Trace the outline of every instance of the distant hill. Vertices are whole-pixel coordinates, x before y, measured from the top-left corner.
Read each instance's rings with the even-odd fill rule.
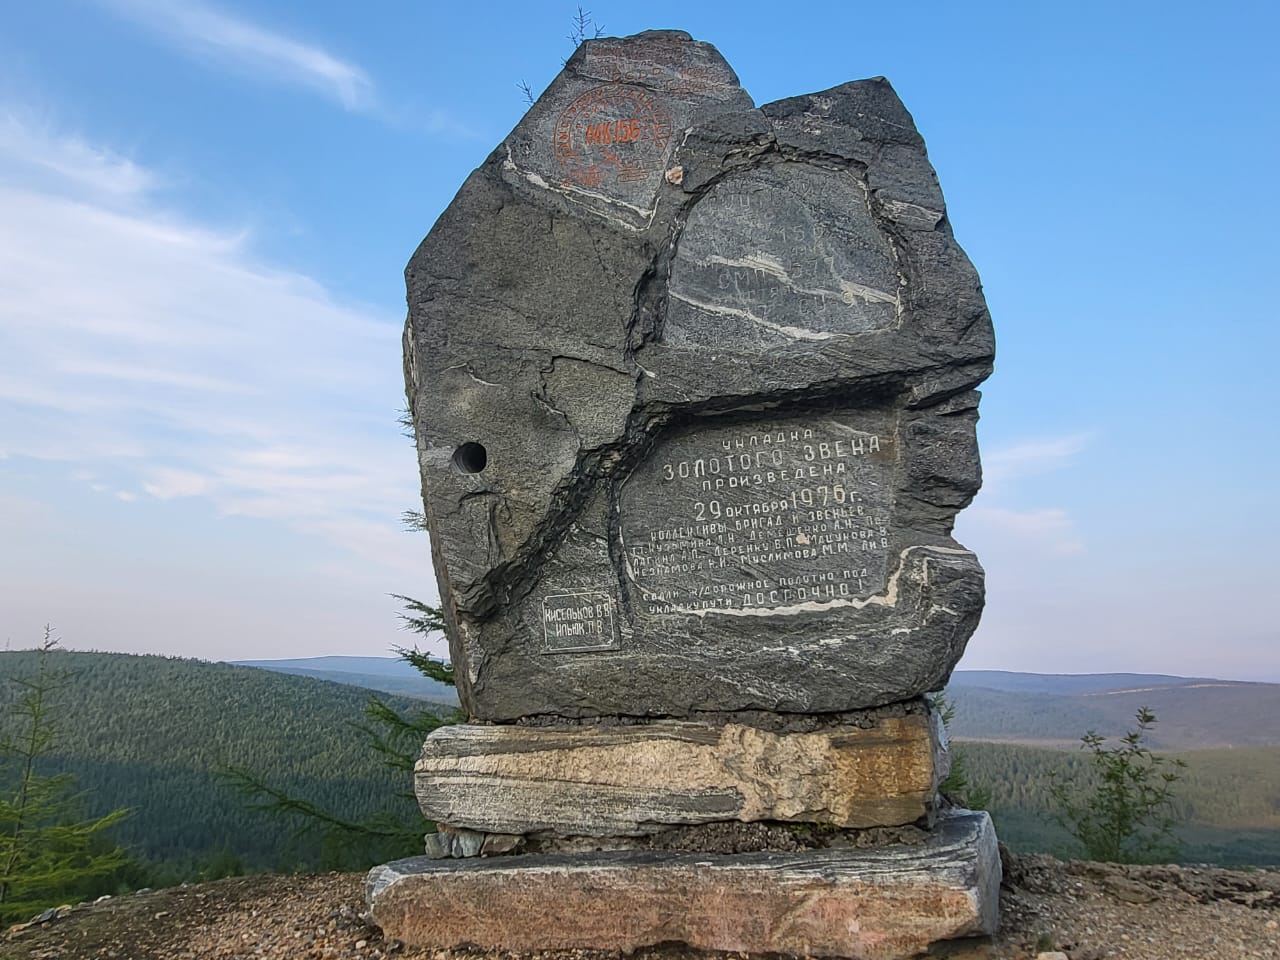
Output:
[[[255,666],[269,668],[296,668],[320,671],[332,671],[394,677],[421,676],[414,668],[398,657],[348,656],[320,656],[305,658],[233,661],[235,665]]]
[[[952,678],[951,687],[978,687],[1012,692],[1062,694],[1083,694],[1095,692],[1178,685],[1200,681],[1204,678],[1188,678],[1170,675],[1119,673],[1093,674],[1042,674],[987,670],[956,670]]]
[[[1252,683],[1156,674],[1119,673],[1067,675],[960,669],[953,676],[947,692],[956,709],[952,738],[1074,748],[1083,734],[1092,729],[1106,736],[1122,736],[1132,725],[1134,715],[1141,706],[1153,708],[1159,720],[1150,741],[1156,749],[1178,750],[1280,745],[1280,684]],[[391,657],[328,656],[296,659],[238,661],[235,665],[248,666],[456,705],[456,690],[424,677],[403,660]]]
[[[253,667],[362,687],[367,689],[454,705],[458,702],[455,689],[424,676],[402,659],[388,657],[324,656],[311,658],[233,661],[232,665]]]
[[[113,834],[146,860],[175,864],[196,864],[218,854],[234,856],[249,868],[321,867],[318,849],[295,839],[287,822],[247,809],[245,799],[219,782],[214,771],[227,766],[249,768],[273,784],[348,817],[397,808],[411,816],[417,805],[400,795],[411,790],[408,773],[389,769],[357,728],[373,690],[242,666],[167,657],[57,651],[49,654],[53,667],[73,674],[72,684],[58,695],[55,709],[61,737],[44,773],[74,773],[88,814],[100,814],[123,805],[135,811]],[[36,653],[0,651],[0,679],[34,673]],[[443,712],[443,706],[409,698],[383,697],[398,710]],[[0,683],[0,716],[14,685]]]
[[[956,671],[948,688],[948,697],[957,712],[950,731],[956,740],[975,740],[1075,748],[1083,734],[1091,730],[1108,737],[1119,737],[1132,728],[1138,708],[1149,707],[1159,719],[1149,739],[1152,748],[1169,751],[1280,745],[1280,684],[1246,682],[1138,674],[1056,675],[1021,674],[996,671]]]

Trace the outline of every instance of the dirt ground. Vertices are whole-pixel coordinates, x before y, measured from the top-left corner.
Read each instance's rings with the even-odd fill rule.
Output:
[[[1196,958],[1200,960],[1280,960],[1280,872],[1168,867],[1121,867],[1032,856],[1007,860],[1002,903],[1002,928],[994,940],[966,944],[951,953],[954,959],[1014,960],[1059,951],[1071,960]],[[128,895],[74,908],[60,917],[12,929],[0,941],[3,960],[192,960],[345,960],[389,957],[474,960],[487,954],[415,948],[387,940],[363,921],[362,874],[256,876]],[[533,960],[611,960],[616,954],[576,950],[538,953]],[[696,955],[676,944],[633,953],[637,960],[675,960]]]

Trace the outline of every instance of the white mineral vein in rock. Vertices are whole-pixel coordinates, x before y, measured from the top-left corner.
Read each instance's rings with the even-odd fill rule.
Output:
[[[731,258],[718,254],[713,254],[705,260],[694,260],[698,265],[703,266],[717,265],[743,268],[767,273],[789,284],[794,283],[780,260],[763,253],[754,253],[741,258]]]
[[[882,302],[898,305],[898,296],[841,278],[837,278],[846,303],[849,303],[850,297],[864,300],[868,302]]]
[[[485,380],[477,376],[468,368],[466,364],[456,364],[446,368],[445,371],[456,369],[463,369],[470,379],[479,384],[492,387],[500,387],[504,385],[498,383]]]
[[[651,224],[657,208],[656,204],[650,208],[646,209],[603,194],[575,187],[559,190],[552,188],[553,192],[558,192],[570,201],[581,204],[585,208],[610,221],[618,224],[633,232],[639,232],[647,228]],[[625,208],[634,211],[637,215],[648,218],[646,224],[639,226],[611,216],[584,203],[582,197],[598,200],[606,204]]]
[[[862,438],[878,436],[875,431],[871,431],[861,430],[854,426],[834,419],[826,419],[822,422],[826,428],[838,431],[842,431],[856,437]]]
[[[766,273],[783,282],[794,292],[818,297],[835,296],[835,291],[828,289],[802,287],[787,271],[781,261],[764,253],[754,253],[741,258],[731,258],[714,253],[705,260],[691,259],[700,266],[719,266],[736,267]],[[898,303],[898,296],[875,288],[836,277],[840,290],[840,299],[850,306],[855,298],[868,302]]]
[[[737,317],[766,328],[792,339],[818,341],[831,339],[841,334],[812,330],[774,323],[757,316],[747,310],[734,308],[721,304],[708,304],[672,291],[670,297],[687,303],[696,308],[715,314]]]
[[[479,643],[474,629],[464,621],[458,624],[459,632],[463,647],[466,651],[467,674],[471,685],[478,682],[482,668],[485,664],[484,650]]]
[[[550,184],[536,172],[525,170],[516,163],[508,146],[507,157],[503,163],[503,169],[525,179],[535,186],[558,194],[573,202],[582,203],[580,197],[586,197],[631,210],[651,223],[656,211],[656,205],[646,209],[606,195],[576,187],[560,188]],[[639,232],[647,227],[634,225],[624,220],[609,216],[602,211],[583,204],[588,210],[633,232]]]
[[[891,199],[883,201],[883,206],[892,218],[899,221],[917,221],[929,227],[934,227],[943,217],[942,213],[916,204]]]

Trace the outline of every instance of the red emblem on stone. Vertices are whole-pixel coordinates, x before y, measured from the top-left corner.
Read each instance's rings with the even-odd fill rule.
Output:
[[[567,182],[594,189],[606,182],[640,182],[661,175],[672,133],[671,114],[662,102],[641,88],[622,84],[604,84],[586,91],[561,112],[555,127],[555,155],[564,169]]]

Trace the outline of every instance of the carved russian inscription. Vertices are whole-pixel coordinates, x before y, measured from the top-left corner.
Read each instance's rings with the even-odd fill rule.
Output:
[[[715,610],[800,610],[840,600],[862,599],[886,586],[895,448],[887,416],[862,412],[690,429],[663,442],[625,484],[619,503],[625,574],[634,588],[633,605],[645,614],[698,613]]]

